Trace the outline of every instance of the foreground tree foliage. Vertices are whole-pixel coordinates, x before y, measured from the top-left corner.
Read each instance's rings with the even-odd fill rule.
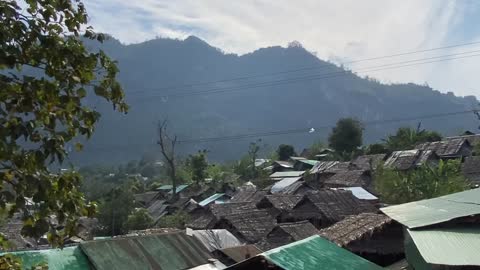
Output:
[[[207,155],[208,151],[206,150],[201,150],[196,153],[197,154],[191,155],[187,158],[186,163],[190,170],[192,174],[192,179],[198,187],[207,177],[207,170],[209,165],[207,159]]]
[[[67,155],[67,146],[78,135],[90,137],[100,116],[98,112],[84,105],[84,98],[92,92],[113,104],[113,108],[125,113],[128,109],[124,101],[124,95],[116,77],[118,70],[114,62],[101,51],[94,53],[88,52],[81,41],[82,37],[102,41],[104,37],[94,33],[91,27],[86,26],[87,16],[84,6],[80,1],[60,0],[29,0],[18,4],[14,1],[0,1],[0,167],[0,210],[8,207],[10,216],[17,212],[22,212],[24,225],[22,234],[38,238],[47,233],[49,241],[54,245],[61,245],[65,237],[73,235],[76,222],[80,216],[91,216],[95,211],[95,205],[86,202],[78,188],[82,179],[76,171],[53,174],[48,168],[53,164],[57,166],[63,162]],[[49,222],[49,216],[55,216],[65,229],[59,230]],[[34,205],[33,210],[27,211],[26,198],[32,198]],[[78,142],[75,147],[80,150],[82,146]]]
[[[152,227],[154,222],[151,216],[145,208],[141,208],[136,210],[130,215],[129,215],[127,220],[126,225],[129,231],[134,230],[144,230],[149,228]]]
[[[295,156],[297,155],[293,146],[292,145],[282,144],[278,146],[277,152],[278,158],[280,161],[284,161],[288,160],[291,156]]]
[[[450,160],[448,161],[440,161],[438,166],[432,166],[425,165],[413,170],[405,172],[385,168],[380,166],[376,169],[375,178],[375,186],[376,190],[380,195],[383,202],[391,204],[398,204],[437,197],[465,190],[469,187],[468,181],[462,176],[460,160]]]

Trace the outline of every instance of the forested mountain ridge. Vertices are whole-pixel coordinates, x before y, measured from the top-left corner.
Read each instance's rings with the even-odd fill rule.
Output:
[[[373,80],[362,78],[348,71],[340,76],[311,80],[294,80],[294,78],[342,73],[342,68],[320,59],[300,46],[262,48],[251,53],[243,55],[226,54],[195,37],[190,37],[184,40],[157,39],[137,44],[123,45],[114,39],[107,40],[101,47],[112,57],[117,60],[120,70],[119,80],[123,86],[131,109],[127,115],[116,114],[100,101],[90,101],[103,115],[93,137],[81,153],[73,153],[72,159],[82,164],[122,162],[138,158],[143,154],[156,152],[156,124],[158,120],[168,118],[171,131],[176,133],[182,140],[314,127],[316,132],[310,133],[265,137],[263,142],[273,147],[281,143],[293,144],[299,148],[309,145],[314,141],[325,137],[330,130],[322,127],[332,125],[341,117],[355,117],[363,121],[374,121],[388,119],[407,118],[425,115],[460,111],[472,109],[479,102],[473,97],[457,97],[452,94],[443,94],[428,87],[414,84],[386,85]],[[185,144],[180,146],[181,153],[190,153],[200,149],[209,149],[211,159],[222,160],[235,159],[246,152],[247,145],[256,138],[249,138],[244,140]],[[472,113],[441,118],[421,120],[423,127],[447,134],[455,134],[466,129],[475,130],[479,124]],[[418,124],[418,120],[365,126],[365,142],[372,142],[383,138],[400,126]],[[319,67],[295,72],[289,72],[263,77],[257,75],[300,69],[306,67]],[[221,93],[197,94],[209,90],[226,90]],[[265,81],[268,85],[264,87],[250,87]],[[245,76],[249,79],[226,80]],[[270,85],[272,81],[289,82]],[[99,45],[87,44],[94,50]],[[197,84],[202,82],[217,82],[209,84]]]

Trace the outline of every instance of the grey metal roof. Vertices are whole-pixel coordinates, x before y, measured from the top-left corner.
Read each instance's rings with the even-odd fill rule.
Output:
[[[421,230],[407,230],[407,231],[419,252],[425,261],[430,264],[440,265],[461,266],[480,266],[480,228],[471,226],[472,227],[465,227],[445,228]]]
[[[283,179],[273,185],[270,190],[271,192],[272,193],[276,193],[280,192],[289,186],[293,184],[302,179],[302,177],[290,177],[286,178],[281,178]]]
[[[294,177],[298,177],[302,176],[305,172],[306,171],[287,171],[283,172],[276,172],[270,175],[270,178],[281,178]]]
[[[432,150],[425,150],[425,151],[417,149],[412,150],[394,151],[390,156],[385,162],[385,167],[391,168],[399,170],[407,170],[424,164],[435,155]]]
[[[378,200],[378,198],[361,187],[346,187],[342,188],[337,188],[339,189],[351,191],[353,195],[359,199],[364,200]]]
[[[243,245],[243,243],[239,240],[231,233],[227,230],[223,229],[205,230],[199,230],[189,231],[187,228],[187,235],[192,235],[198,240],[211,252],[215,250],[220,249],[229,248]]]
[[[480,189],[473,189],[436,198],[412,202],[399,205],[381,208],[382,212],[409,228],[416,228],[445,222],[457,218],[480,214]]]

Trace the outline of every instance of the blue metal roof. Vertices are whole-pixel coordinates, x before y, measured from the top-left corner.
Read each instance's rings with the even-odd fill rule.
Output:
[[[343,188],[339,188],[339,189],[351,191],[353,195],[359,199],[364,200],[378,200],[378,198],[361,187],[341,187]]]
[[[178,185],[176,188],[176,193],[180,193],[182,191],[189,186],[187,185]],[[171,190],[167,193],[172,194],[172,190]]]

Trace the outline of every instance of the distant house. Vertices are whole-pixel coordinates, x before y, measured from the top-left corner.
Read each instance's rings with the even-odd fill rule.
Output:
[[[357,199],[350,191],[325,189],[309,194],[305,195],[303,199],[292,209],[291,215],[294,220],[309,220],[315,227],[320,228],[327,227],[351,215],[355,215],[366,212],[371,213],[379,212],[377,211],[379,210],[370,203]]]
[[[243,187],[239,187],[237,191],[233,194],[231,199],[230,201],[231,203],[246,202],[257,202],[263,198],[267,193],[266,191],[259,190],[254,186],[241,186]]]
[[[342,188],[338,188],[338,189],[350,191],[357,199],[370,202],[370,203],[375,204],[379,202],[379,198],[374,195],[361,187],[340,187]]]
[[[356,167],[356,169],[360,170],[369,171],[374,171],[379,164],[383,163],[386,157],[386,154],[374,154],[372,155],[365,155],[359,156],[353,160],[351,162],[352,165]]]
[[[479,186],[480,184],[480,156],[471,156],[473,157],[469,157],[465,158],[465,160],[462,164],[462,171],[465,178],[471,182],[473,186]]]
[[[275,227],[276,223],[275,219],[271,217],[268,211],[264,210],[253,210],[246,213],[239,213],[223,216],[215,226],[215,228],[220,229],[226,229],[242,241],[252,244],[257,242],[265,236],[269,232]]]
[[[150,191],[143,193],[139,194],[135,194],[134,197],[136,204],[141,207],[148,207],[156,200],[160,199],[164,199],[162,192],[158,191]]]
[[[259,270],[294,270],[303,269],[308,270],[312,269],[359,270],[381,270],[383,268],[348,251],[339,247],[333,243],[317,235],[267,251],[242,262],[233,265],[227,268],[230,270],[248,270],[252,269]]]
[[[382,208],[381,211],[404,226],[405,244],[405,255],[410,266],[414,269],[480,269],[480,258],[479,254],[480,246],[480,189],[473,189],[436,198],[413,202]]]
[[[455,139],[464,139],[468,141],[472,147],[474,147],[479,144],[480,144],[480,134],[476,134],[468,131],[463,134],[465,135],[449,137],[445,138],[446,140]],[[480,153],[477,153],[477,155],[480,155]]]
[[[293,170],[293,163],[292,163],[288,161],[274,161],[272,165],[272,172],[289,171]]]
[[[287,178],[302,177],[305,172],[306,171],[284,171],[282,172],[276,172],[272,174],[268,177],[271,177],[269,178],[275,181],[279,181],[284,179]]]
[[[349,187],[362,187],[368,190],[372,188],[372,179],[369,171],[359,170],[349,170],[345,171],[340,171],[336,173],[332,176],[324,181],[324,187],[328,188]]]
[[[284,192],[284,190],[290,187],[290,186],[302,181],[302,176],[298,177],[295,177],[281,178],[281,180],[277,182],[270,187],[270,191],[272,194]]]
[[[368,213],[363,213],[358,215],[350,216],[338,222],[327,228],[321,230],[319,234],[323,237],[352,252],[377,264],[384,266],[390,265],[404,257],[403,242],[403,237],[402,226],[387,216],[382,214]]]
[[[270,231],[257,245],[261,249],[266,251],[297,241],[299,241],[314,235],[316,235],[320,232],[308,221],[299,221],[301,222],[287,223],[283,223],[279,224]]]
[[[279,223],[280,222],[293,221],[290,216],[291,212],[296,205],[303,199],[303,196],[289,195],[283,195],[279,194],[275,195],[267,195],[255,205],[259,209],[264,209],[268,211],[272,217],[275,217]]]
[[[238,214],[248,214],[249,212],[257,210],[256,205],[252,202],[229,202],[231,203],[219,204],[211,204],[206,208],[202,208],[197,212],[192,215],[193,220],[186,225],[187,229],[188,228],[199,230],[212,229],[217,228],[216,226],[221,219],[226,216]]]
[[[311,169],[315,165],[320,161],[315,160],[311,160],[301,157],[290,157],[290,160],[293,165],[293,169],[297,171],[303,171]]]
[[[148,212],[152,218],[154,222],[154,224],[157,224],[162,217],[168,214],[167,208],[168,206],[167,202],[164,200],[155,200],[147,209]]]
[[[275,194],[292,195],[304,195],[314,190],[309,184],[304,181],[300,180],[301,181],[295,181],[295,182],[284,187],[280,190],[277,192],[275,192]]]
[[[399,170],[410,170],[418,167],[423,165],[432,164],[436,164],[439,159],[435,152],[431,150],[425,150],[413,149],[415,150],[394,151],[390,156],[385,162],[384,166],[387,168]]]
[[[223,193],[216,193],[211,196],[199,202],[198,205],[204,207],[210,204],[215,203],[223,203],[227,202],[230,198],[230,197]]]
[[[245,245],[241,246],[232,247],[214,251],[213,254],[217,259],[225,265],[228,266],[235,264],[248,259],[262,253],[260,249],[254,245]]]
[[[309,184],[313,187],[317,189],[323,188],[324,182],[339,171],[345,171],[350,170],[354,168],[350,162],[330,161],[321,161],[314,166],[309,172],[308,176],[305,177]]]
[[[416,146],[417,149],[423,150],[427,150],[432,151],[442,159],[461,158],[467,157],[472,155],[473,148],[468,139],[460,138],[455,138],[453,139],[448,139],[440,141],[423,143]]]

